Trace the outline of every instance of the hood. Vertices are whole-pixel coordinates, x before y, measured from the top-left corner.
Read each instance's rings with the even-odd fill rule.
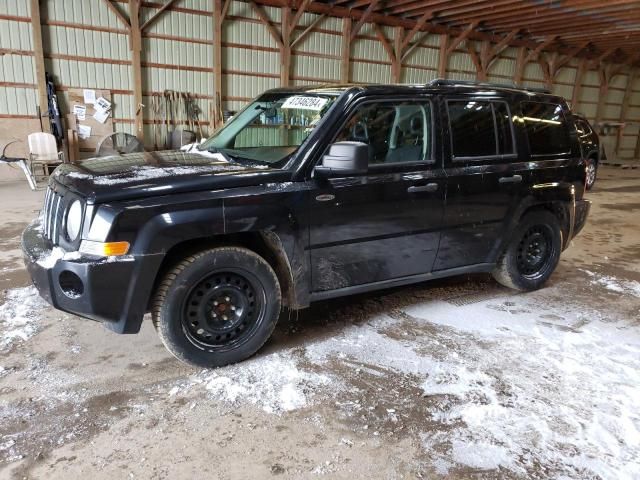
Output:
[[[285,181],[290,173],[251,161],[233,161],[219,153],[172,151],[135,153],[89,159],[75,164],[64,164],[58,167],[52,176],[54,180],[70,189],[94,202],[129,199],[163,194],[254,185],[269,182]]]

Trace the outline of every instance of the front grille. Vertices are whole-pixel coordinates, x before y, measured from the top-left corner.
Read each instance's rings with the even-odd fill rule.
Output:
[[[43,212],[43,233],[46,238],[51,241],[53,245],[58,245],[65,203],[63,195],[54,191],[50,186],[46,191]]]

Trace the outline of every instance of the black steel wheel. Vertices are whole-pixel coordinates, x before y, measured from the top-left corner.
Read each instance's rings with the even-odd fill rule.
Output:
[[[263,287],[251,273],[226,269],[221,271],[215,271],[196,285],[185,298],[182,320],[185,335],[196,347],[212,351],[222,351],[235,348],[252,335],[264,319],[264,308],[266,301],[266,295]]]
[[[220,247],[195,254],[184,259],[167,273],[157,289],[152,310],[154,326],[167,349],[180,360],[196,366],[217,367],[244,360],[258,351],[271,335],[279,316],[281,307],[281,294],[278,279],[268,262],[251,250],[238,247]]]
[[[492,274],[498,282],[508,287],[520,290],[532,290],[540,288],[549,278],[557,266],[562,248],[562,233],[558,219],[553,213],[543,210],[536,210],[525,215],[521,220],[520,224],[513,233],[509,242],[497,262]]]
[[[516,259],[519,273],[528,278],[535,278],[544,273],[544,269],[553,253],[553,233],[551,229],[548,225],[532,225],[524,234],[518,245]]]

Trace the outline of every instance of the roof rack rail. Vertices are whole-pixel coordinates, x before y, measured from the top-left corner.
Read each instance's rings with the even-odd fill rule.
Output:
[[[520,87],[512,83],[493,83],[464,80],[444,79],[434,79],[428,83],[428,86],[456,86],[454,85],[499,88],[504,88],[535,92],[540,93],[551,94],[551,91],[545,88],[524,87]]]

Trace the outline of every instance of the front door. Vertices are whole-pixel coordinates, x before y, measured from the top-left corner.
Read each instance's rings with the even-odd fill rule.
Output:
[[[311,191],[310,238],[310,253],[313,292],[319,292],[427,273],[431,271],[437,252],[444,208],[445,178],[433,140],[432,105],[428,99],[419,102],[399,100],[365,101],[355,108],[333,141],[359,141],[369,145],[369,171],[364,175],[315,180],[315,188]]]

